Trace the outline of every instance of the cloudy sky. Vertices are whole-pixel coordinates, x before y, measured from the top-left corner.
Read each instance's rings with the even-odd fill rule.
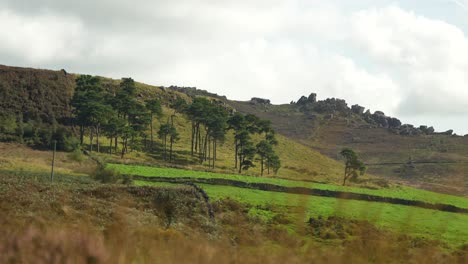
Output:
[[[268,98],[274,103],[288,103],[314,91],[321,100],[330,97],[345,98],[349,104],[360,104],[374,111],[381,110],[408,123],[433,125],[439,131],[453,128],[458,134],[468,134],[468,0],[326,0],[134,0],[41,0],[0,0],[0,64],[56,69],[63,68],[70,72],[93,74],[117,78],[130,76],[139,81],[156,85],[193,86],[240,100],[247,100],[254,96]]]

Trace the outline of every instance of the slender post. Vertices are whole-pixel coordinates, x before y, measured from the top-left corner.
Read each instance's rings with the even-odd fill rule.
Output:
[[[55,139],[54,141],[53,157],[52,162],[51,177],[51,182],[53,182],[54,174],[54,166],[55,162],[56,146],[57,142]]]

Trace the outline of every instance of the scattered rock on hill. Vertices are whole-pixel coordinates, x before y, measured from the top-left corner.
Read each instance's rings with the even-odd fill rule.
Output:
[[[437,134],[444,135],[451,135],[449,136],[453,135],[453,133],[454,131],[450,129],[451,130],[448,130],[444,132],[437,133]]]
[[[251,98],[250,103],[253,104],[261,104],[266,105],[271,104],[270,100],[269,99],[265,99],[256,97],[252,97],[254,98]]]
[[[317,97],[316,93],[312,93],[308,96],[310,97],[302,96],[297,102],[298,105],[302,105],[313,104],[317,102]]]

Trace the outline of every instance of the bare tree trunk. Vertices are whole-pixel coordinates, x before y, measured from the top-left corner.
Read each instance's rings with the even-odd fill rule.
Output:
[[[112,137],[108,138],[110,139],[109,150],[109,154],[112,155],[112,148],[113,138]]]
[[[263,176],[264,168],[264,159],[265,158],[261,157],[261,176]]]
[[[164,138],[164,159],[166,162],[167,158],[167,135],[165,135]]]
[[[172,162],[173,152],[173,140],[174,142],[172,135],[170,138],[170,154],[169,158],[170,162]]]
[[[84,129],[85,129],[83,125],[80,125],[80,144],[83,145],[84,141]]]
[[[97,148],[97,152],[100,153],[100,145],[99,141],[100,133],[100,127],[98,124],[96,127],[96,138]]]
[[[238,142],[236,138],[234,142],[235,144],[235,167],[237,170],[238,160]]]
[[[208,137],[208,141],[207,154],[207,158],[209,167],[211,167],[211,153],[212,155],[211,150],[212,141],[211,137]]]
[[[90,152],[94,151],[93,150],[93,129],[91,126],[90,131]]]
[[[127,137],[123,138],[122,139],[122,145],[121,158],[125,158],[124,157],[127,147]]]
[[[239,174],[243,173],[242,172],[242,167],[243,159],[242,154],[239,154]],[[243,146],[241,145],[239,149],[240,152],[242,152],[242,150]]]
[[[194,145],[195,129],[195,124],[192,122],[191,140],[191,154],[192,158],[194,154]]]
[[[214,139],[213,144],[213,159],[212,164],[214,170],[215,167],[216,156],[217,148],[217,141],[218,140]]]
[[[199,135],[198,137],[199,133],[199,124],[197,124],[195,128],[195,140],[194,145],[195,153],[199,152],[198,151],[199,137]]]
[[[150,129],[150,134],[151,132],[150,139],[151,140],[150,147],[150,152],[154,151],[153,150],[153,113],[151,113]]]
[[[203,154],[204,161],[207,161],[207,147],[209,146],[207,146],[209,138],[208,136],[209,132],[207,131],[205,135],[204,144],[204,149],[203,147],[204,156]]]
[[[345,186],[347,178],[348,170],[347,166],[345,169],[343,184],[343,186]]]

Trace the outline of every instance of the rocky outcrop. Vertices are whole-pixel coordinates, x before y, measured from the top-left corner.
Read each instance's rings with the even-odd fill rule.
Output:
[[[439,134],[444,135],[454,135],[452,130],[440,133],[436,133],[434,128],[423,125],[418,127],[408,124],[404,124],[398,119],[394,117],[386,116],[384,112],[380,111],[376,111],[372,114],[370,110],[357,104],[353,105],[349,108],[345,100],[334,98],[330,98],[321,101],[317,101],[317,95],[313,93],[308,96],[310,97],[302,96],[296,103],[292,101],[291,104],[299,105],[301,111],[310,115],[318,113],[322,115],[324,119],[332,119],[336,116],[346,117],[348,124],[354,122],[353,117],[359,116],[367,123],[369,128],[375,128],[379,127],[388,129],[394,133],[407,136]]]
[[[390,128],[397,128],[401,126],[402,124],[400,120],[396,118],[391,117],[390,116],[387,120]]]
[[[316,103],[317,101],[317,94],[315,93],[311,93],[308,98],[308,102],[311,103]]]
[[[454,130],[453,132],[453,130],[448,130],[444,132],[437,133],[435,134],[444,135],[449,135],[449,136],[453,135]]]
[[[351,108],[351,110],[354,114],[363,115],[364,113],[365,108],[357,104],[355,106],[354,104]]]
[[[262,105],[267,105],[271,104],[271,101],[269,99],[265,99],[256,97],[252,97],[254,98],[251,98],[250,103],[255,105],[259,104]]]
[[[335,112],[341,113],[345,113],[345,114],[350,112],[350,108],[347,105],[346,101],[341,99],[332,98],[328,98],[328,99],[321,101],[316,102],[313,109],[317,112],[322,113],[337,113]]]
[[[317,95],[314,93],[312,93],[308,96],[310,97],[302,96],[297,102],[297,104],[300,105],[308,105],[313,104],[317,102]]]
[[[428,134],[434,134],[435,130],[432,126],[430,127],[423,125],[422,124],[419,128],[423,133]]]

